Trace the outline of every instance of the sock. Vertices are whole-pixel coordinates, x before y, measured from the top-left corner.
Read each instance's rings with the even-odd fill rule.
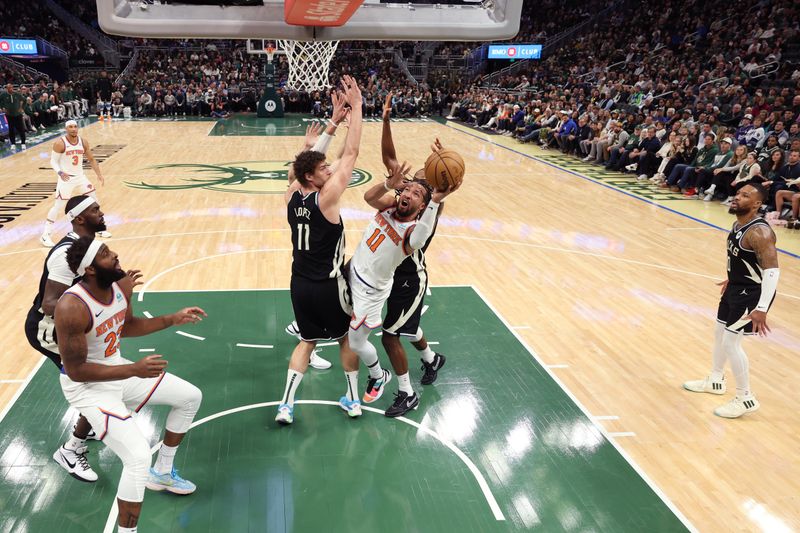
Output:
[[[368,367],[370,378],[379,379],[383,378],[384,374],[383,370],[377,357],[377,352],[375,355],[375,361],[372,365]]]
[[[72,435],[71,435],[69,440],[64,444],[64,448],[68,449],[73,451],[85,445],[85,439],[81,439]]]
[[[714,337],[714,344],[712,352],[712,361],[713,365],[711,375],[711,381],[721,381],[723,378],[725,364],[727,360],[727,353],[723,346],[723,335],[725,331],[725,326],[718,322],[715,324]]]
[[[174,459],[178,446],[172,447],[162,444],[155,464],[153,468],[158,474],[166,474],[172,471]]]
[[[133,528],[128,528],[120,526],[118,526],[118,533],[137,533],[137,526],[131,527]]]
[[[299,385],[303,378],[304,374],[290,369],[287,372],[287,379],[285,391],[281,402],[293,406],[295,399],[295,393]]]
[[[432,363],[435,357],[435,353],[431,350],[429,345],[426,345],[426,348],[418,351],[422,359],[427,363]]]
[[[397,375],[398,382],[399,386],[399,390],[408,394],[409,396],[414,394],[414,391],[411,385],[410,380],[409,373],[407,372],[402,375]]]
[[[357,370],[350,372],[344,372],[346,380],[347,386],[346,398],[351,401],[358,399],[358,376],[359,372]]]
[[[736,392],[739,397],[750,396],[749,379],[749,365],[747,357],[741,345],[742,334],[726,331],[724,343],[736,383]]]

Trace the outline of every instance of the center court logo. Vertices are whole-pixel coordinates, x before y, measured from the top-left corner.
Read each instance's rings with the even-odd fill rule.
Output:
[[[282,161],[241,161],[213,164],[166,164],[145,168],[152,176],[137,182],[124,182],[130,188],[154,190],[178,190],[203,189],[220,192],[228,192],[252,194],[281,194],[285,192],[288,184],[288,169],[292,162]],[[355,187],[368,182],[373,177],[370,173],[361,169],[354,169],[348,187]]]

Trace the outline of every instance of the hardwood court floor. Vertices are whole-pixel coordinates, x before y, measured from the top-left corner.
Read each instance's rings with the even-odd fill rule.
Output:
[[[464,187],[449,200],[428,258],[432,285],[474,285],[593,416],[597,424],[621,446],[698,530],[706,531],[785,531],[800,527],[798,442],[800,423],[797,413],[800,340],[794,311],[800,298],[799,260],[782,253],[780,292],[769,318],[774,332],[769,338],[744,341],[751,365],[752,386],[763,406],[758,413],[733,421],[715,418],[711,410],[725,398],[690,394],[679,389],[683,380],[701,377],[708,371],[714,314],[719,296],[714,282],[724,276],[725,234],[688,218],[564,172],[526,155],[434,122],[400,122],[393,126],[399,156],[420,166],[434,137],[463,153],[468,171]],[[109,157],[102,164],[108,183],[98,192],[113,237],[109,242],[126,267],[143,269],[151,290],[263,289],[288,287],[290,250],[281,195],[281,173],[301,142],[290,122],[262,129],[267,136],[232,135],[235,125],[261,128],[261,123],[235,119],[219,126],[211,122],[118,122],[88,126],[81,133]],[[0,406],[10,403],[41,358],[28,347],[21,329],[36,288],[45,252],[36,245],[49,200],[23,211],[0,230],[0,334],[6,340],[0,360]],[[380,123],[365,125],[356,186],[346,191],[343,210],[350,253],[371,213],[361,198],[370,177],[381,180]],[[29,183],[52,183],[52,172],[47,170],[48,144],[0,160],[0,186],[5,196]],[[499,364],[497,374],[481,387],[518,387]],[[471,308],[454,304],[439,312],[470,321]],[[512,402],[494,416],[506,419],[522,407]],[[281,387],[275,384],[264,401],[278,398]],[[54,447],[62,433],[54,431],[50,442]],[[513,502],[499,501],[502,509],[510,509]],[[502,348],[494,356],[502,362]]]

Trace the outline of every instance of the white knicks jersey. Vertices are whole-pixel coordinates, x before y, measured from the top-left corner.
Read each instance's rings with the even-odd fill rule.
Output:
[[[413,252],[407,245],[407,237],[410,230],[416,225],[417,221],[402,222],[393,217],[396,209],[393,207],[376,213],[366,230],[351,261],[351,268],[361,281],[376,289],[386,289],[391,287],[395,270],[409,254]]]
[[[126,363],[121,357],[120,346],[120,339],[129,302],[116,282],[112,284],[113,292],[111,301],[107,304],[98,301],[86,290],[82,284],[78,283],[65,291],[65,295],[69,293],[83,302],[91,315],[92,323],[91,329],[86,333],[87,349],[87,362],[113,366]]]
[[[84,174],[83,166],[84,148],[80,135],[76,144],[71,144],[67,136],[62,136],[61,139],[64,143],[65,148],[65,152],[59,155],[59,167],[67,174],[71,176],[80,176]]]

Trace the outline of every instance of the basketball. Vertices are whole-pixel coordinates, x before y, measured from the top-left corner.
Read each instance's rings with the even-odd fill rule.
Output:
[[[426,179],[433,188],[442,190],[459,185],[463,180],[465,169],[465,165],[462,157],[456,151],[445,149],[431,154],[426,161],[424,169]]]

